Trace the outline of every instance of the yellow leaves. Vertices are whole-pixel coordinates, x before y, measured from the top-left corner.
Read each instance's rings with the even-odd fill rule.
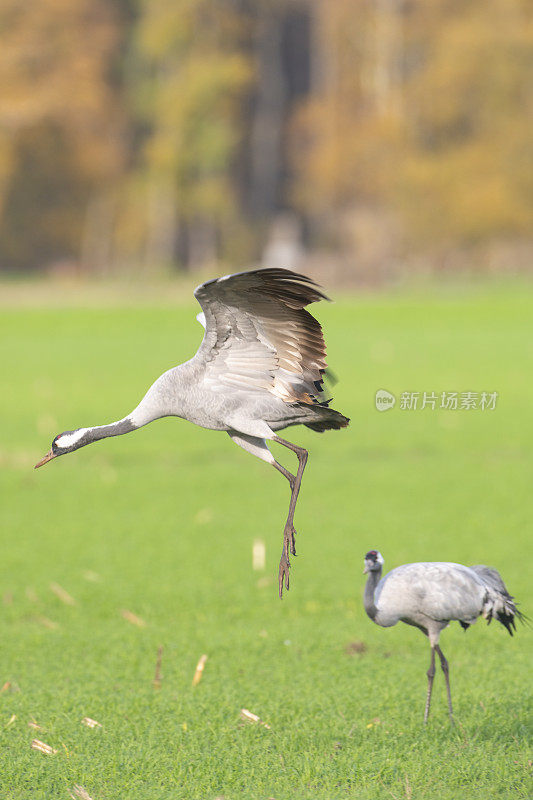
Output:
[[[40,266],[55,259],[71,259],[97,271],[144,261],[153,268],[180,258],[193,263],[222,253],[240,262],[256,249],[257,235],[271,220],[252,221],[245,204],[271,184],[276,188],[266,207],[271,216],[275,202],[303,213],[324,233],[334,232],[334,245],[363,257],[360,235],[354,236],[345,220],[364,208],[377,220],[368,238],[403,241],[419,246],[472,242],[492,236],[524,234],[533,224],[533,185],[527,112],[530,83],[528,68],[533,35],[527,0],[483,0],[398,3],[328,0],[302,3],[301,51],[292,47],[285,2],[236,4],[231,0],[139,0],[134,16],[105,0],[4,0],[0,8],[0,86],[0,259],[6,268]],[[281,45],[266,52],[275,29]],[[376,250],[373,261],[383,263],[391,256]]]
[[[465,239],[469,241],[477,241],[498,231],[504,232],[526,232],[531,222],[531,211],[515,188],[513,173],[500,167],[495,158],[495,141],[480,138],[461,147],[450,148],[436,157],[431,154],[412,154],[399,165],[397,190],[411,229],[420,241],[435,241],[445,236],[451,239]]]
[[[223,3],[217,5],[200,0],[189,3],[155,3],[146,6],[139,24],[139,42],[154,63],[154,73],[144,111],[150,120],[151,132],[144,145],[144,161],[149,172],[169,176],[179,197],[179,213],[185,219],[204,217],[221,218],[236,204],[229,177],[231,160],[240,137],[239,100],[252,75],[247,56],[239,50],[235,38],[238,27],[234,13]],[[201,25],[202,36],[198,36],[198,25]]]
[[[318,88],[292,118],[292,152],[298,178],[292,196],[298,207],[316,214],[336,212],[338,221],[344,210],[370,203],[400,215],[412,246],[469,243],[496,236],[527,233],[533,224],[533,183],[527,176],[533,174],[528,159],[529,120],[523,110],[529,96],[527,55],[533,45],[533,25],[527,22],[524,3],[493,0],[451,5],[441,1],[411,4],[408,14],[402,12],[401,5],[363,4],[329,3],[319,2],[321,24],[318,29],[323,53],[323,70]]]
[[[177,1],[173,3],[157,0],[144,1],[141,5],[141,20],[137,33],[137,44],[142,53],[148,57],[157,60],[162,53],[174,52],[179,55],[184,46],[190,39],[194,31],[194,3],[190,2],[185,4]]]
[[[109,6],[103,2],[91,3],[87,0],[76,0],[67,3],[54,0],[42,0],[21,4],[13,0],[5,0],[0,11],[0,25],[2,29],[3,43],[0,52],[0,81],[4,89],[0,101],[0,119],[7,119],[17,127],[39,124],[50,118],[75,120],[80,115],[99,114],[103,97],[108,95],[110,88],[106,80],[107,60],[111,55],[117,40],[117,21]]]
[[[154,133],[147,145],[147,156],[158,168],[164,165],[179,168],[181,164],[194,163],[205,169],[222,166],[238,134],[235,100],[249,79],[249,72],[245,58],[237,54],[207,53],[193,49],[181,59],[167,63],[159,73],[152,87],[152,117],[154,124]],[[199,164],[199,157],[205,159]]]
[[[136,44],[142,54],[156,62],[165,54],[171,54],[178,58],[194,43],[203,42],[211,49],[215,46],[220,46],[233,41],[242,32],[242,20],[235,11],[234,4],[220,0],[216,4],[209,0],[144,0],[140,5],[140,20],[137,29]]]

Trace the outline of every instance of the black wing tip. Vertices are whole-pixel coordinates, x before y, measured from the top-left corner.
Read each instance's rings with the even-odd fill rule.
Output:
[[[521,624],[531,627],[531,619],[515,607],[512,612],[499,612],[496,616],[497,620],[505,627],[511,636],[516,632],[516,619],[518,619]]]
[[[287,268],[281,267],[261,267],[250,271],[250,272],[255,273],[269,274],[273,277],[279,277],[283,279],[298,280],[318,286],[315,280],[303,274]]]
[[[306,285],[310,288],[312,292],[317,294],[319,299],[331,302],[330,298],[321,291],[322,287],[313,279],[301,273],[296,272],[287,268],[271,268],[265,267],[250,272],[263,275],[274,281],[283,281],[288,288],[302,283]],[[314,302],[315,300],[310,301]]]
[[[199,285],[194,291],[194,296],[198,299],[203,289],[218,283],[223,283],[228,279],[246,276],[257,276],[262,278],[267,281],[271,281],[275,283],[281,281],[285,289],[295,288],[300,284],[304,284],[300,288],[306,290],[310,295],[308,302],[315,302],[321,300],[331,302],[331,299],[321,291],[322,287],[313,279],[301,273],[296,272],[287,268],[260,267],[254,269],[237,272],[211,279]]]
[[[522,624],[530,628],[531,626],[531,618],[518,609],[516,607],[515,612],[515,616],[520,622]]]
[[[516,629],[516,625],[513,614],[506,614],[498,613],[497,618],[500,623],[505,627],[511,636],[513,636],[513,633]]]

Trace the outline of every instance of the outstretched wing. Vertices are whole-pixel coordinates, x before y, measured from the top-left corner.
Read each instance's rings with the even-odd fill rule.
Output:
[[[297,402],[313,403],[324,402],[322,391],[322,377],[327,365],[325,361],[326,350],[320,323],[304,308],[309,304],[326,298],[310,278],[288,270],[267,268],[234,274],[206,282],[198,287],[194,294],[201,306],[205,317],[205,336],[195,358],[205,363],[205,380],[213,389],[224,386],[252,390],[266,390],[288,403]]]

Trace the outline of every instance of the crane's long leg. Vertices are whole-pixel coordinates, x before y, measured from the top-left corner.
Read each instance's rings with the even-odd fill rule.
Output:
[[[300,488],[302,478],[308,458],[308,454],[307,450],[276,436],[272,440],[286,447],[296,454],[299,462],[296,476],[294,476],[279,464],[275,461],[274,465],[289,481],[291,488],[291,497],[287,519],[284,530],[284,536],[282,553],[280,561],[278,580],[279,580],[279,596],[282,597],[283,589],[283,585],[288,591],[289,587],[289,576],[290,566],[289,553],[296,555],[295,542],[295,538],[296,531],[293,524],[294,514]]]
[[[431,657],[430,666],[427,672],[428,682],[427,696],[424,715],[424,722],[426,725],[428,718],[429,714],[432,690],[435,673],[435,646],[431,646]]]
[[[299,463],[297,474],[293,474],[275,460],[268,447],[265,440],[242,433],[231,429],[228,434],[235,443],[246,451],[271,464],[288,480],[291,490],[291,497],[287,519],[284,530],[284,538],[283,547],[279,570],[279,593],[281,598],[284,584],[286,589],[289,590],[289,572],[290,568],[289,553],[296,554],[294,537],[296,533],[293,523],[294,514],[303,474],[308,457],[308,453],[305,449],[291,443],[277,436],[273,436],[273,441],[283,445],[292,451],[297,455]]]
[[[445,678],[447,692],[448,706],[450,718],[453,724],[454,721],[452,704],[451,693],[449,678],[449,668],[447,660],[444,655],[438,644],[435,648],[439,656],[441,665]]]

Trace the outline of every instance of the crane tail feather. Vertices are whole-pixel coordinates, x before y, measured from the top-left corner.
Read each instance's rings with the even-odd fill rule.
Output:
[[[483,615],[487,620],[488,625],[494,618],[507,629],[511,637],[516,629],[516,618],[525,624],[527,617],[518,609],[513,597],[508,591],[499,572],[495,569],[484,565],[475,565],[471,568],[485,584],[487,592],[484,604]]]
[[[316,419],[305,423],[306,426],[312,430],[320,433],[330,429],[337,430],[347,427],[350,421],[347,417],[333,409],[323,406],[314,406],[313,409],[316,415]]]

